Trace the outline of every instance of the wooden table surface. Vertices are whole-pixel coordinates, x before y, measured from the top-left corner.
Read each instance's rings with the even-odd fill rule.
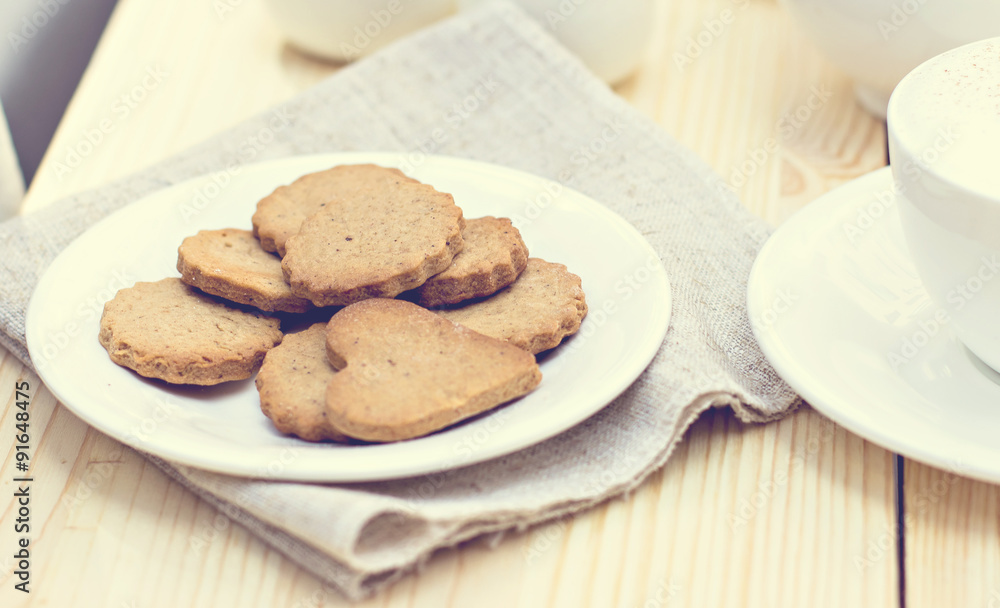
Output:
[[[1000,608],[1000,489],[910,461],[857,437],[805,406],[782,421],[760,426],[741,425],[729,411],[710,411],[695,424],[669,463],[629,496],[551,525],[505,536],[495,547],[482,540],[439,552],[420,572],[361,605],[398,607],[533,606],[601,607],[726,606],[965,606]],[[338,606],[348,602],[324,588],[320,581],[234,524],[212,530],[217,511],[163,476],[133,451],[90,428],[62,406],[7,352],[0,366],[3,413],[0,434],[6,447],[0,482],[0,605],[137,607]],[[665,0],[658,2],[651,45],[639,72],[615,90],[702,157],[735,186],[746,206],[775,225],[822,193],[886,163],[884,125],[855,104],[848,79],[829,64],[772,0]],[[258,0],[121,0],[23,205],[26,213],[82,189],[97,186],[174,154],[318,82],[337,69],[289,50]],[[32,386],[31,594],[15,591],[14,483],[15,383],[22,379]],[[732,17],[707,45],[697,44],[698,34],[728,10]],[[95,146],[80,145],[103,122],[111,127]],[[194,550],[191,538],[214,536],[204,551]],[[70,150],[86,152],[66,171]]]

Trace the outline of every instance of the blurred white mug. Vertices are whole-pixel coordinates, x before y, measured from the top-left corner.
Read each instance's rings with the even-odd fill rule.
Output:
[[[350,61],[368,54],[407,34],[426,26],[455,12],[455,0],[267,0],[268,7],[273,18],[292,44],[307,53],[337,61]]]
[[[565,46],[582,60],[594,73],[606,82],[613,84],[622,80],[636,70],[640,63],[648,42],[654,6],[652,0],[514,0],[548,30]],[[477,6],[490,0],[458,0],[459,8],[463,10]]]
[[[305,52],[337,61],[350,61],[368,54],[407,34],[448,16],[457,10],[473,8],[489,0],[266,0],[275,22],[285,33],[291,43]],[[606,82],[615,83],[630,75],[639,66],[649,38],[654,0],[514,0]]]

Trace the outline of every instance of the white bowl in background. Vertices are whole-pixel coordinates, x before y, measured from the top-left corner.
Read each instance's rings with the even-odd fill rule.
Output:
[[[854,79],[857,100],[871,113],[884,118],[889,97],[897,83],[911,70],[924,61],[938,54],[961,45],[1000,34],[1000,0],[782,0],[787,10],[829,59]]]
[[[407,34],[448,16],[455,11],[455,0],[265,0],[275,22],[293,45],[311,54],[337,61],[350,61],[368,54]]]
[[[588,66],[601,79],[611,84],[621,81],[635,71],[640,64],[649,39],[654,6],[652,0],[514,0],[527,12]],[[459,9],[465,10],[482,4],[490,0],[458,0]]]

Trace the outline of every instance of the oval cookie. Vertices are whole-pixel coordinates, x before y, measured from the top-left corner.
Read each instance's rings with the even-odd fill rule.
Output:
[[[283,339],[278,320],[233,308],[185,284],[179,278],[168,278],[152,283],[136,283],[133,287],[122,289],[105,305],[100,324],[99,339],[114,363],[130,368],[141,375],[177,384],[211,385],[233,380],[249,378],[260,365],[267,351]]]
[[[519,233],[508,218],[483,217],[467,220],[463,235],[464,247],[446,270],[432,277],[417,290],[417,300],[422,306],[431,307],[457,303],[470,299],[488,296],[513,283],[526,266],[528,257],[528,250]]]
[[[561,264],[547,262],[538,258],[530,258],[525,269],[513,284],[489,298],[450,309],[435,311],[441,316],[489,336],[509,342],[532,353],[536,353],[556,347],[564,338],[577,332],[588,311],[580,278]]]
[[[177,270],[181,273],[183,281],[208,293],[219,296],[231,301],[255,307],[263,311],[304,312],[312,308],[311,301],[293,295],[283,276],[280,259],[261,248],[260,244],[250,231],[235,229],[202,231],[184,240],[178,250]]]
[[[326,394],[327,413],[331,424],[346,435],[367,441],[382,442],[403,440],[422,436],[521,396],[533,390],[541,380],[541,373],[532,355],[507,343],[485,336],[442,318],[413,303],[400,300],[372,299],[348,306],[333,316],[327,327],[327,351],[331,364],[340,370],[329,383]]]

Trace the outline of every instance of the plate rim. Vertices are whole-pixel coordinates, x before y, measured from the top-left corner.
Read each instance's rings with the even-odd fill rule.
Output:
[[[36,371],[46,388],[71,412],[90,426],[135,449],[164,459],[174,464],[240,477],[311,482],[363,482],[403,478],[469,466],[523,450],[571,429],[608,406],[644,373],[666,340],[672,317],[673,301],[672,286],[662,261],[653,273],[654,281],[662,281],[663,305],[651,307],[647,326],[656,327],[658,331],[637,336],[635,347],[630,349],[636,362],[634,371],[629,371],[622,380],[596,391],[602,404],[582,410],[554,431],[544,427],[532,434],[520,434],[524,438],[514,444],[487,445],[461,461],[442,462],[435,466],[419,463],[378,472],[367,471],[356,474],[330,474],[319,471],[309,472],[286,467],[279,474],[269,475],[248,466],[240,471],[225,463],[193,457],[187,453],[156,444],[150,449],[150,442],[131,441],[128,432],[108,424],[97,414],[75,404],[71,394],[66,394],[68,381],[43,368]],[[33,291],[26,312],[26,339],[29,355],[36,355],[42,347],[34,337],[46,326],[39,320],[43,313],[40,296],[58,268],[86,241],[83,236],[115,221],[115,217],[152,198],[169,197],[169,192],[182,190],[211,179],[214,173],[210,171],[147,193],[91,225],[60,252],[43,273]],[[287,156],[244,165],[239,175],[252,174],[255,168],[327,161],[330,165],[366,162],[397,166],[405,161],[405,153],[374,151],[370,152],[333,152]],[[585,201],[601,219],[614,225],[617,232],[627,234],[639,249],[660,259],[651,245],[633,225],[599,201],[565,185],[559,184],[564,190]],[[542,176],[493,163],[446,155],[426,155],[421,163],[453,164],[542,184],[560,183]],[[127,426],[128,421],[123,419],[120,425]],[[314,445],[303,441],[302,446]]]

